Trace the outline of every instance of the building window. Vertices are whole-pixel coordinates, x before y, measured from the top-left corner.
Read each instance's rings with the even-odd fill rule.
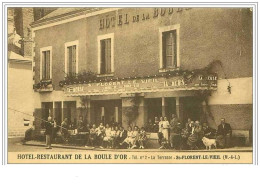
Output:
[[[171,30],[173,31],[164,32],[162,33],[163,47],[163,68],[176,68],[177,66],[177,52],[176,35],[176,30]]]
[[[103,74],[110,74],[111,72],[111,40],[110,38],[108,39],[101,40],[101,66],[100,73]]]
[[[46,48],[41,48],[40,50],[41,54],[40,69],[40,79],[43,80],[48,80],[52,79],[52,48],[50,47],[44,47]]]
[[[160,31],[160,67],[161,71],[173,70],[179,68],[180,63],[179,58],[179,25],[172,25],[174,26],[169,26],[160,28],[159,33]]]
[[[108,34],[104,35],[98,36],[98,71],[100,75],[108,75],[113,74],[114,70],[114,34]]]
[[[76,75],[78,72],[78,41],[75,41],[71,42],[65,43],[65,73],[68,75]]]

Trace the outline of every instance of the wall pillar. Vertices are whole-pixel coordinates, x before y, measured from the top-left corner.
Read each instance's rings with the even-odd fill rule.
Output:
[[[86,108],[87,106],[87,111],[86,116],[88,124],[89,123],[91,122],[91,111],[90,113],[91,107],[91,103],[90,99],[87,99],[87,104]]]
[[[162,97],[162,116],[165,117],[166,115],[166,109],[167,105],[165,97]]]
[[[65,113],[64,108],[64,101],[61,101],[61,109],[62,113],[61,115],[62,121],[61,119],[62,123],[64,119],[64,111]]]
[[[184,123],[183,119],[184,120],[183,116],[184,117],[183,113],[184,111],[183,105],[183,101],[180,97],[176,97],[176,114],[182,124],[183,123]]]
[[[145,112],[145,103],[144,96],[139,96],[138,99],[139,99],[139,103],[138,114],[136,121],[136,126],[137,124],[139,128],[144,127],[145,125],[145,121],[146,123],[145,119],[145,115],[146,117]]]

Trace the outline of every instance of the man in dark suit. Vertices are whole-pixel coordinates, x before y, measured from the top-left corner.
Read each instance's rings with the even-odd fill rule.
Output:
[[[46,130],[45,129],[46,140],[46,144],[47,148],[45,149],[51,149],[51,142],[53,127],[52,119],[49,115],[48,120],[49,121],[45,122],[45,126]]]
[[[230,124],[226,123],[224,118],[221,119],[221,123],[218,127],[217,134],[217,141],[219,146],[223,148],[226,147],[230,147],[231,145],[232,130]]]

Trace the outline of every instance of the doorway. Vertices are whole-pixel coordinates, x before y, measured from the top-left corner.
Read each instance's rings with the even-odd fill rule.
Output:
[[[41,106],[42,110],[42,115],[41,117],[42,119],[47,121],[48,117],[51,116],[52,118],[53,112],[53,102],[42,102]]]
[[[184,124],[188,119],[189,118],[194,121],[199,120],[201,123],[201,121],[203,118],[202,102],[200,98],[198,97],[185,97],[181,99],[183,100],[183,120]]]
[[[121,100],[102,100],[98,101],[92,101],[92,103],[94,106],[94,113],[95,111],[94,119],[91,120],[98,125],[98,124],[102,122],[104,124],[110,124],[117,123],[121,124],[122,120],[122,114],[121,116],[122,110],[122,104]]]
[[[158,116],[158,120],[162,115],[162,99],[160,98],[148,98],[144,100],[146,101],[145,105],[147,106],[147,118],[149,122],[150,118],[153,122],[156,116],[157,118]]]
[[[69,123],[69,124],[74,123],[76,123],[77,114],[76,111],[76,101],[66,101],[62,103],[64,104],[63,112],[63,119],[67,118]]]

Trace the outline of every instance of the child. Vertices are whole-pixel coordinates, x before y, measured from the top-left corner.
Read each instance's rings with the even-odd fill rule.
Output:
[[[143,149],[144,149],[144,143],[146,140],[147,139],[145,129],[144,131],[144,127],[142,127],[140,132],[139,135],[139,139],[138,140],[140,147],[138,148]]]

